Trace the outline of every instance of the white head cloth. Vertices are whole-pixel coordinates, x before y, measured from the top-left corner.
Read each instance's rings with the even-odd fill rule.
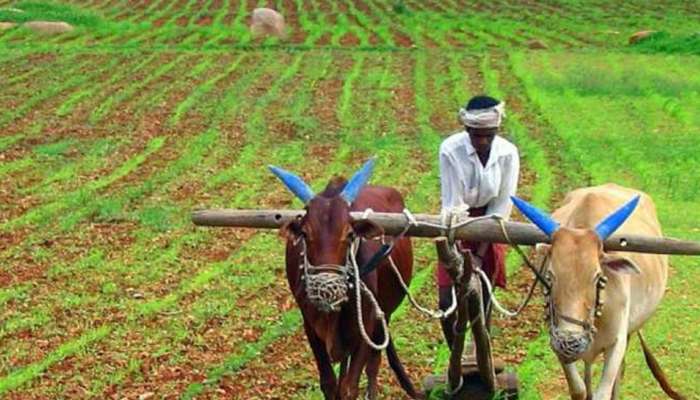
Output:
[[[505,116],[505,102],[502,101],[493,107],[481,109],[469,110],[465,108],[460,108],[459,113],[459,119],[465,126],[475,128],[493,128],[500,127],[502,120]]]

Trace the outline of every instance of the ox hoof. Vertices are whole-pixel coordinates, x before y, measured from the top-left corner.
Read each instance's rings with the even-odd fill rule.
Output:
[[[591,400],[591,397],[586,395],[585,391],[581,393],[572,393],[571,396],[572,400]]]

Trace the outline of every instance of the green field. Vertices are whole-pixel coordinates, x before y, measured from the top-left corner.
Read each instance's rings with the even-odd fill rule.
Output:
[[[515,1],[233,0],[95,0],[56,2],[0,0],[0,21],[54,20],[74,24],[74,32],[43,36],[22,26],[0,31],[0,307],[0,399],[138,398],[152,393],[153,398],[320,399],[315,365],[284,277],[283,242],[272,232],[194,228],[188,217],[195,208],[300,207],[265,168],[270,163],[301,173],[319,191],[333,174],[350,174],[371,154],[379,157],[372,182],[398,187],[413,212],[439,211],[437,152],[440,141],[456,129],[456,109],[471,96],[486,92],[505,99],[509,111],[504,134],[519,146],[523,163],[520,194],[549,210],[572,188],[611,181],[643,190],[654,197],[666,235],[700,241],[700,3],[669,0],[654,2]],[[667,296],[644,333],[671,380],[688,398],[696,398],[694,380],[700,373],[700,259],[673,257]],[[539,297],[520,320],[498,320],[494,329],[494,349],[519,373],[525,399],[567,399],[565,381],[546,341]],[[404,303],[391,322],[399,354],[414,380],[445,369],[448,355],[437,322],[426,320]],[[646,367],[636,338],[630,346],[623,393],[624,399],[665,399]],[[417,274],[410,288],[424,304],[436,305],[433,277],[434,249],[429,241],[415,240]],[[254,39],[247,28],[252,9],[270,6],[286,15],[288,39]],[[499,294],[511,307],[519,301],[531,278],[512,255],[509,259],[510,289]],[[385,367],[380,376],[382,398],[403,398],[394,378]],[[627,36],[649,28],[662,33],[631,47]],[[541,41],[547,48],[533,51],[533,41]]]

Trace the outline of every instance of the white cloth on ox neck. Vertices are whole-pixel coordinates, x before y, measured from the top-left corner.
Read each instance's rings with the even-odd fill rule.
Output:
[[[497,214],[505,219],[509,219],[513,207],[509,197],[516,193],[519,173],[519,157],[517,148],[511,143],[500,136],[496,136],[493,141],[489,158],[484,167],[481,162],[476,151],[471,143],[470,137],[464,130],[449,137],[441,144],[439,157],[440,171],[442,209],[468,206],[473,207],[487,207],[486,214]]]
[[[505,102],[502,101],[493,107],[482,109],[468,110],[465,108],[460,108],[459,113],[459,119],[465,126],[475,128],[493,128],[500,127],[502,120],[505,116]]]

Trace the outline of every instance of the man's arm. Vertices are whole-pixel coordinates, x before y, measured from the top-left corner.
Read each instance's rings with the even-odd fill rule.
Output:
[[[499,191],[499,195],[488,205],[486,214],[497,214],[506,219],[510,218],[512,207],[511,196],[516,194],[519,172],[519,157],[516,151],[510,158],[510,161],[504,167],[504,175],[501,182],[501,187]],[[478,262],[481,262],[491,243],[489,242],[481,242],[475,253],[478,258]]]
[[[440,151],[439,158],[440,173],[441,193],[441,201],[442,209],[445,209],[462,205],[463,201],[460,195],[461,189],[461,184],[458,178],[456,167],[447,153]]]
[[[516,194],[519,174],[519,157],[517,151],[509,156],[509,161],[505,163],[501,185],[498,196],[493,200],[490,203],[487,208],[487,214],[497,214],[506,219],[509,219],[512,211],[512,203],[509,197]]]

